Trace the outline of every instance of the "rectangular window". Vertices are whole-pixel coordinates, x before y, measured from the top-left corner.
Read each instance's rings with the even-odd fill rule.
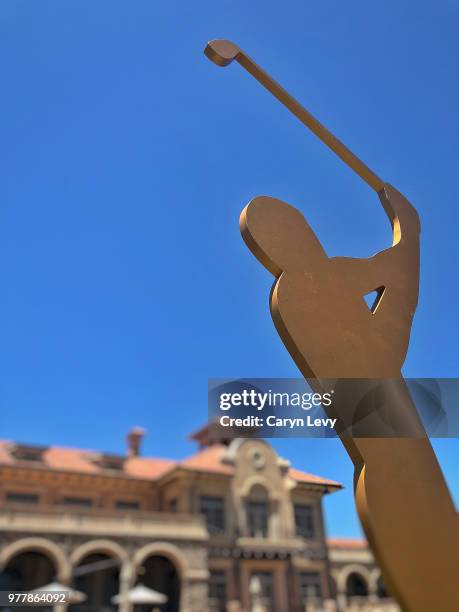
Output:
[[[16,492],[6,492],[6,502],[14,504],[38,504],[39,500],[39,496],[37,494]]]
[[[172,498],[174,499],[169,500],[168,504],[169,512],[174,513],[176,513],[177,512],[178,502],[177,498]]]
[[[304,602],[309,599],[320,598],[322,594],[321,582],[321,578],[319,572],[301,572],[299,575],[299,584],[301,596]]]
[[[260,602],[266,612],[273,612],[274,608],[273,580],[273,576],[271,572],[263,571],[261,572],[255,572],[251,574],[250,588],[251,592],[257,591]],[[252,594],[252,604],[254,604],[254,595]]]
[[[254,537],[267,537],[268,533],[268,506],[266,502],[258,501],[249,501],[247,504],[247,519],[249,536]]]
[[[205,518],[208,531],[212,534],[224,532],[225,526],[224,503],[223,498],[219,497],[202,496],[200,499],[200,512]]]
[[[93,506],[93,499],[85,497],[78,497],[68,496],[61,499],[61,505],[68,506],[87,508]]]
[[[138,501],[130,500],[116,500],[115,505],[116,509],[126,511],[135,511],[140,510],[140,504]]]
[[[208,593],[209,597],[209,607],[212,612],[226,612],[226,575],[224,571],[216,570],[211,570],[209,578],[209,589]]]
[[[296,530],[296,534],[301,537],[306,538],[313,538],[315,534],[314,523],[314,518],[313,507],[310,505],[295,505],[294,508]]]

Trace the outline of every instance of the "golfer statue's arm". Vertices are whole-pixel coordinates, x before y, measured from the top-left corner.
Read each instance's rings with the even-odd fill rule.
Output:
[[[395,316],[413,317],[417,306],[419,281],[419,249],[420,221],[416,210],[411,204],[398,190],[386,183],[378,194],[379,198],[392,226],[392,245],[368,258],[334,257],[329,260],[338,273],[346,282],[349,289],[362,296],[375,290],[378,294],[372,309],[372,313],[379,316],[390,307],[390,315]]]

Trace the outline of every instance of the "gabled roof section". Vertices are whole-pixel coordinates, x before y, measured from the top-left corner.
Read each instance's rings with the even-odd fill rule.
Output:
[[[208,446],[203,448],[196,453],[185,459],[179,463],[180,467],[187,469],[211,473],[216,473],[224,475],[229,475],[233,474],[234,470],[231,466],[223,463],[222,459],[227,447],[220,444],[213,444],[212,446]]]
[[[203,448],[193,455],[178,463],[177,467],[210,473],[216,473],[224,475],[230,475],[234,472],[234,468],[222,461],[224,455],[227,450],[226,446],[222,444],[214,444]],[[343,486],[338,482],[298,470],[294,468],[289,468],[288,474],[295,482],[320,486],[332,489],[339,489]]]
[[[290,468],[289,473],[290,476],[299,483],[314,484],[335,488],[339,489],[343,488],[341,484],[335,481],[324,478],[320,476],[301,471],[294,468]]]

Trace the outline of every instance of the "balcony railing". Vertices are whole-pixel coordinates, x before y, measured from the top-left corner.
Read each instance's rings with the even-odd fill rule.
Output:
[[[113,535],[158,537],[176,539],[183,539],[204,540],[209,537],[203,520],[200,516],[185,514],[164,512],[128,511],[112,509],[62,506],[52,506],[16,504],[5,504],[0,507],[0,531],[27,531],[35,533],[82,533],[90,535],[107,536]]]

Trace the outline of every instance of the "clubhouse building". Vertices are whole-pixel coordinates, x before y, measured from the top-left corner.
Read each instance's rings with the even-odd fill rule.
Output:
[[[364,540],[326,540],[322,508],[322,496],[339,492],[340,483],[295,469],[265,441],[257,438],[211,441],[207,427],[191,436],[198,446],[194,455],[180,461],[141,456],[143,429],[135,428],[128,433],[126,454],[120,455],[61,447],[43,447],[12,442],[0,442],[0,591],[30,591],[55,581],[85,594],[85,601],[58,608],[79,612],[139,611],[192,612],[313,612],[321,610],[398,610],[381,583],[380,573]],[[167,596],[167,603],[137,608],[130,600],[130,591],[139,584]],[[112,601],[119,594],[119,604]]]

